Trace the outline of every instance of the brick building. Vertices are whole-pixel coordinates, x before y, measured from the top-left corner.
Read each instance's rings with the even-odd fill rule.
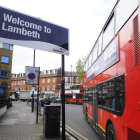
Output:
[[[56,69],[40,71],[39,84],[40,93],[42,98],[48,95],[53,95],[56,91],[61,89],[61,68],[57,69]],[[11,93],[15,93],[20,95],[20,91],[31,91],[32,85],[26,85],[25,82],[25,73],[21,73],[17,74],[12,74],[11,81]],[[75,84],[79,84],[79,81],[77,77],[75,72],[65,72],[65,89],[68,89],[70,85]],[[35,85],[35,91],[37,91],[37,85]],[[61,95],[56,95],[59,96]]]
[[[12,63],[13,47],[14,46],[4,43],[0,43],[0,98],[9,97],[10,95],[11,78],[11,73]]]

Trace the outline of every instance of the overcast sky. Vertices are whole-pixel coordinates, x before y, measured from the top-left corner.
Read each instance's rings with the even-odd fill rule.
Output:
[[[72,65],[72,71],[75,71],[76,64],[79,59],[85,56],[87,56],[92,48],[100,32],[117,0],[5,0],[1,0],[0,5],[17,11],[23,13],[30,15],[34,17],[39,17],[44,20],[48,22],[53,23],[58,25],[69,29],[69,43],[70,55],[65,57],[65,71],[71,71],[70,65]],[[29,48],[14,45],[13,56],[12,69],[12,73],[25,73],[25,66],[33,66],[33,58],[34,50]],[[35,52],[35,66],[40,68],[42,70],[56,69],[61,67],[61,55],[59,54],[37,50]]]

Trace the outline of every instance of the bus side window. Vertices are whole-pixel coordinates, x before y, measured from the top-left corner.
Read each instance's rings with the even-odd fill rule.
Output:
[[[114,79],[112,79],[103,83],[103,106],[111,109],[115,110],[115,92],[114,83]]]
[[[116,80],[116,109],[117,111],[121,111],[123,109],[124,105],[124,75],[117,77]]]
[[[88,90],[88,102],[92,102],[92,92],[90,87]]]
[[[98,84],[98,105],[102,105],[102,95],[101,88],[101,84]]]

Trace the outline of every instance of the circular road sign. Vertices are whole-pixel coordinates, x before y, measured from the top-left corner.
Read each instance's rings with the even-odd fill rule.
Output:
[[[34,80],[36,77],[35,73],[30,73],[29,72],[28,77],[30,80]]]

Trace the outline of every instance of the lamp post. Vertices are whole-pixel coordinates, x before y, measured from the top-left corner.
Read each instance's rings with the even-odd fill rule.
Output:
[[[76,72],[73,71],[74,75],[74,85],[76,82]]]
[[[71,86],[72,84],[72,65],[70,65],[71,67]]]

